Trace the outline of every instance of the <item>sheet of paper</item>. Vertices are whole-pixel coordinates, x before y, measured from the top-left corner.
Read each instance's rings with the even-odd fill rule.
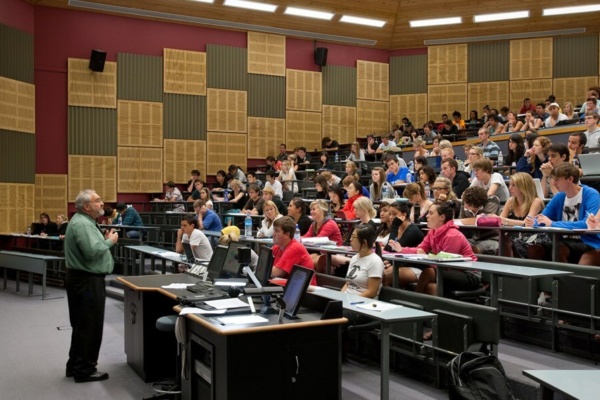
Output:
[[[206,304],[220,310],[223,309],[239,308],[244,307],[248,307],[248,304],[242,301],[238,298],[228,298],[225,299],[205,301]]]
[[[163,285],[162,288],[169,289],[185,289],[189,286],[193,286],[195,284],[191,283],[172,283],[168,285]]]
[[[155,255],[158,255],[164,257],[181,257],[181,255],[179,253],[171,251],[157,251],[152,253]]]
[[[385,302],[375,301],[375,302],[359,304],[355,305],[355,307],[366,310],[371,311],[384,311],[392,309],[402,307],[399,305],[397,305]]]
[[[196,314],[224,314],[226,310],[206,310],[195,307],[184,307],[181,311],[179,315]]]
[[[219,322],[224,325],[235,325],[244,324],[261,323],[268,322],[268,319],[258,315],[245,315],[241,316],[234,316],[222,317],[218,318]]]

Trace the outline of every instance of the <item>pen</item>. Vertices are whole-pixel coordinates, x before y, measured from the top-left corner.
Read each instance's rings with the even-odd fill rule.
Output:
[[[364,304],[364,301],[360,301],[356,302],[352,302],[349,304],[353,305]]]

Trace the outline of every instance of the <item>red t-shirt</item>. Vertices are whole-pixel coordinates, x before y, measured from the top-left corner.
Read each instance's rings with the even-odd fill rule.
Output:
[[[302,244],[293,239],[292,239],[288,245],[282,250],[278,245],[274,245],[272,250],[274,258],[273,266],[285,271],[286,275],[284,278],[288,278],[292,270],[294,265],[299,265],[314,270],[314,266],[311,258],[308,252]],[[316,276],[312,277],[311,285],[317,285]]]

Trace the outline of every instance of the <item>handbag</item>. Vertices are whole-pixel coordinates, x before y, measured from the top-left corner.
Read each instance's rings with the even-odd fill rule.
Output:
[[[489,216],[483,215],[478,218],[477,217],[476,224],[478,226],[493,227],[498,227],[502,226],[502,221],[500,217],[496,216]]]

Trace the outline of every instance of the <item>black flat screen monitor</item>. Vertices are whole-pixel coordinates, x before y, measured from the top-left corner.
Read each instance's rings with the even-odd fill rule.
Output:
[[[221,274],[221,278],[235,278],[239,276],[240,272],[240,264],[238,261],[238,249],[242,247],[248,247],[244,244],[239,242],[235,242],[231,241],[229,245],[227,255],[226,255],[223,267]]]
[[[207,268],[208,272],[208,279],[212,281],[218,278],[221,274],[224,264],[224,262],[228,252],[228,248],[225,246],[217,246],[214,250],[211,258]]]
[[[271,248],[265,246],[261,246],[257,266],[255,270],[255,275],[257,279],[262,286],[267,286],[269,283],[269,278],[270,280],[273,264],[273,256]]]
[[[295,317],[301,305],[302,301],[311,282],[314,272],[315,271],[295,264],[291,273],[287,280],[287,281],[282,298],[285,303],[286,308],[285,313],[291,317]]]
[[[184,250],[184,254],[186,259],[186,262],[190,264],[195,264],[196,260],[195,255],[191,246],[188,242],[181,242],[182,246]]]

